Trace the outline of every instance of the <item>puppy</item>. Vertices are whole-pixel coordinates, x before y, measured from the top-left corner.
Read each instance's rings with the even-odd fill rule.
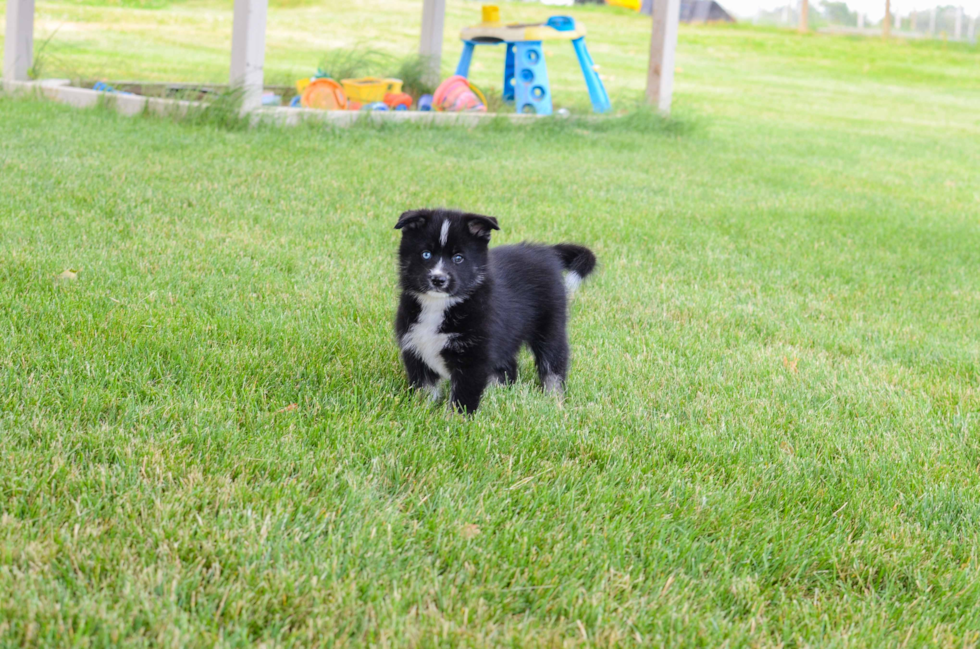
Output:
[[[525,243],[488,249],[492,231],[500,229],[494,217],[441,209],[425,209],[403,212],[394,227],[403,231],[400,247],[400,284],[402,289],[395,328],[409,382],[413,387],[428,390],[434,399],[440,398],[440,381],[450,380],[450,403],[457,412],[475,413],[488,382],[508,383],[517,379],[517,355],[522,344],[527,344],[534,355],[540,379],[545,391],[562,393],[570,359],[566,328],[568,297],[594,268],[597,260],[588,248],[571,244],[549,246]]]

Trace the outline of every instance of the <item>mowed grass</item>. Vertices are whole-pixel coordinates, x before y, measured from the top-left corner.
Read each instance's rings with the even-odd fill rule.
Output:
[[[793,32],[755,31],[748,24],[729,27],[681,26],[677,68],[679,105],[714,115],[749,109],[750,114],[784,107],[795,111],[805,95],[804,113],[821,114],[822,103],[841,94],[861,94],[861,101],[831,102],[832,110],[846,109],[845,115],[880,118],[885,110],[891,117],[919,121],[937,118],[934,90],[956,87],[961,116],[980,100],[977,47],[959,43],[893,41],[886,44],[877,39],[817,36],[797,37]],[[227,83],[229,70],[233,3],[228,0],[38,0],[36,13],[37,69],[41,76],[92,79]],[[291,84],[314,73],[326,52],[336,49],[381,51],[397,59],[418,53],[422,0],[272,0],[268,14],[265,73],[267,83]],[[504,21],[538,22],[555,13],[573,14],[587,28],[587,44],[615,104],[622,109],[642,96],[645,87],[651,20],[625,9],[590,5],[571,8],[548,7],[536,3],[506,2],[500,5]],[[554,41],[544,47],[555,103],[579,113],[591,110],[581,73],[570,45]],[[443,77],[454,72],[462,47],[458,30],[480,20],[480,3],[462,0],[447,1],[442,66]],[[501,90],[504,52],[503,47],[479,47],[474,57],[470,76],[484,90]]]
[[[547,122],[534,127],[229,130],[0,98],[0,644],[95,646],[387,645],[392,646],[976,646],[980,641],[980,166],[980,58],[970,48],[820,37],[738,28],[693,28],[682,31],[676,117],[666,124],[638,113],[620,124]],[[397,294],[394,223],[401,210],[426,205],[457,206],[498,216],[497,242],[573,240],[593,247],[602,263],[570,307],[573,366],[563,404],[541,393],[526,355],[518,385],[490,391],[475,418],[457,417],[408,392],[390,328]],[[613,11],[621,36],[643,53],[648,22]],[[125,10],[166,22],[182,5],[163,11]],[[622,108],[642,77],[616,90]]]

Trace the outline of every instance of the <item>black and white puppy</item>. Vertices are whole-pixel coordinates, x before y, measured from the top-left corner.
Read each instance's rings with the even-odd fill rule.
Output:
[[[566,331],[567,298],[595,267],[595,255],[587,248],[569,243],[550,246],[523,243],[488,249],[492,231],[500,229],[494,217],[441,209],[425,209],[403,212],[394,228],[402,230],[400,250],[400,282],[402,290],[395,328],[409,382],[413,387],[428,390],[435,400],[440,396],[439,383],[444,379],[451,381],[450,402],[457,411],[474,413],[477,409],[488,382],[509,383],[517,378],[517,355],[522,344],[527,344],[533,353],[544,390],[562,393],[569,363],[569,348]]]

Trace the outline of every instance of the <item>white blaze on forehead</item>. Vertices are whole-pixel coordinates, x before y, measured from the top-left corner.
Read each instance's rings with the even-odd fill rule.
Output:
[[[446,246],[448,239],[449,230],[450,224],[449,219],[445,219],[442,223],[440,235],[440,245],[444,247]]]

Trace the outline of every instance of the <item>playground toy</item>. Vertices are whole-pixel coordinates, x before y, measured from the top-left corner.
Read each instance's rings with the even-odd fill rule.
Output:
[[[101,81],[94,83],[92,90],[113,94],[132,95],[133,93],[125,91],[121,91],[106,83]]]
[[[343,88],[334,79],[324,78],[315,78],[297,81],[297,89],[300,95],[300,105],[305,108],[314,108],[328,110],[344,110],[348,108],[348,100]]]
[[[366,77],[355,79],[342,79],[341,83],[348,98],[359,102],[365,105],[371,103],[383,101],[387,93],[402,93],[402,81],[398,79],[383,79],[375,77]]]
[[[433,110],[433,96],[430,94],[423,94],[419,99],[417,103],[417,109],[424,112]]]
[[[486,112],[486,100],[482,93],[463,76],[455,75],[440,83],[432,99],[432,106],[436,111],[451,112],[461,112],[465,111],[480,112]]]
[[[290,106],[328,110],[408,110],[412,103],[412,96],[401,92],[402,81],[398,79],[381,79],[375,78],[345,79],[340,82],[324,76],[318,71],[317,75],[296,82],[297,96],[291,101]]]
[[[611,108],[609,98],[585,44],[585,28],[569,16],[552,16],[545,23],[523,24],[516,23],[504,24],[500,22],[498,6],[483,5],[481,24],[464,28],[460,34],[464,47],[455,74],[465,79],[468,74],[475,46],[506,44],[503,95],[504,101],[514,101],[518,112],[534,112],[540,115],[551,115],[553,108],[542,43],[546,40],[566,40],[571,41],[583,73],[594,112],[608,112]]]
[[[403,92],[397,93],[388,93],[385,95],[383,100],[384,104],[393,110],[406,110],[410,109],[413,102],[412,96]]]

